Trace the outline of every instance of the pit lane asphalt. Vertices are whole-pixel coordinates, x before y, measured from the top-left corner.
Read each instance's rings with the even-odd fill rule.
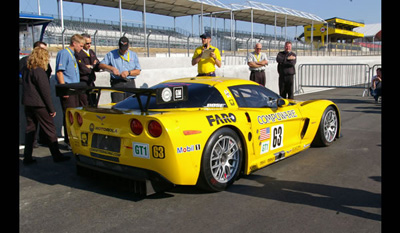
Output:
[[[27,167],[22,164],[23,151],[20,149],[20,220],[20,232],[190,232],[339,232],[381,232],[381,104],[376,104],[372,97],[361,97],[362,89],[335,89],[321,92],[297,96],[294,98],[299,100],[316,99],[329,99],[337,103],[341,111],[343,136],[328,148],[311,148],[292,157],[260,170],[235,182],[227,191],[216,193],[205,193],[192,187],[177,187],[162,194],[157,194],[143,199],[132,197],[125,181],[111,177],[80,177],[76,175],[74,159],[59,164],[53,163],[48,148],[42,147],[34,150],[34,155],[37,159],[38,163]],[[71,152],[62,151],[71,156]]]

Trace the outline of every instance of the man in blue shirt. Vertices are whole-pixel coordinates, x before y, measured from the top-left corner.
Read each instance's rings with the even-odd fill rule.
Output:
[[[75,55],[74,57],[75,52],[78,53],[81,51],[85,42],[84,38],[80,34],[76,34],[71,37],[69,47],[59,51],[56,58],[56,79],[58,84],[73,83],[80,83],[79,67],[76,60]],[[67,134],[66,126],[65,121],[65,112],[67,108],[72,108],[79,107],[79,101],[80,95],[68,95],[60,97],[62,109],[64,115],[63,119],[64,123],[64,142],[69,146],[69,140]]]
[[[74,57],[75,52],[79,53],[83,47],[85,40],[80,34],[76,34],[71,37],[69,47],[59,51],[56,58],[56,71],[57,81],[59,84],[70,83],[77,83],[80,81],[79,68],[75,56]]]
[[[106,54],[106,55],[99,65],[100,70],[101,69],[110,71],[110,77],[111,87],[119,87],[134,88],[136,87],[134,79],[140,74],[141,70],[138,58],[136,53],[129,50],[129,40],[125,37],[121,37],[118,44],[120,49],[113,50]],[[131,93],[126,92],[124,93],[111,93],[111,98],[113,103],[119,102],[131,95]]]

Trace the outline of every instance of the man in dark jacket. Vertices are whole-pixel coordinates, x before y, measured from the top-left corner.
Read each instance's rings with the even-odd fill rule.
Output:
[[[96,79],[95,71],[99,71],[98,66],[100,62],[99,61],[94,51],[90,49],[92,41],[89,34],[82,34],[85,40],[85,43],[82,50],[78,53],[75,53],[75,57],[78,62],[80,77],[80,82],[88,85],[86,86],[95,86],[94,82]],[[96,94],[92,94],[88,95],[86,94],[82,94],[79,99],[80,103],[80,106],[85,106],[89,104],[93,104],[96,100]]]
[[[293,99],[294,97],[294,91],[293,86],[295,70],[296,58],[296,54],[291,51],[292,50],[292,46],[291,42],[286,42],[285,45],[285,51],[282,51],[277,54],[276,61],[278,62],[279,84],[279,89],[280,95],[284,98]]]

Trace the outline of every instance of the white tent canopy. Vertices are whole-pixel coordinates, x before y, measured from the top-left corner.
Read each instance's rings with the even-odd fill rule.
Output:
[[[275,26],[275,36],[276,34],[276,26],[283,27],[308,25],[311,24],[325,22],[323,19],[313,14],[278,6],[258,2],[250,1],[246,2],[246,5],[236,4],[226,5],[217,0],[59,0],[60,2],[62,26],[63,25],[62,12],[62,2],[64,1],[95,5],[118,8],[120,9],[120,31],[122,35],[122,9],[138,11],[143,12],[143,19],[144,33],[146,38],[146,13],[151,13],[174,17],[201,15],[201,20],[200,22],[201,34],[203,29],[203,14],[210,14],[214,17],[227,19],[231,19],[231,31],[233,28],[232,20],[237,20],[251,22],[252,34],[253,36],[253,22],[267,25],[271,25]]]

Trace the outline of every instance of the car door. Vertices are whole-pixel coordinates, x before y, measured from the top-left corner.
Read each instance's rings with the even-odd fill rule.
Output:
[[[302,117],[297,105],[290,104],[279,107],[276,105],[280,96],[268,89],[264,87],[256,85],[241,85],[232,87],[230,89],[234,96],[241,110],[245,110],[250,116],[252,127],[253,138],[252,140],[254,151],[254,159],[260,161],[264,161],[265,165],[283,158],[287,154],[294,150],[299,146]]]

